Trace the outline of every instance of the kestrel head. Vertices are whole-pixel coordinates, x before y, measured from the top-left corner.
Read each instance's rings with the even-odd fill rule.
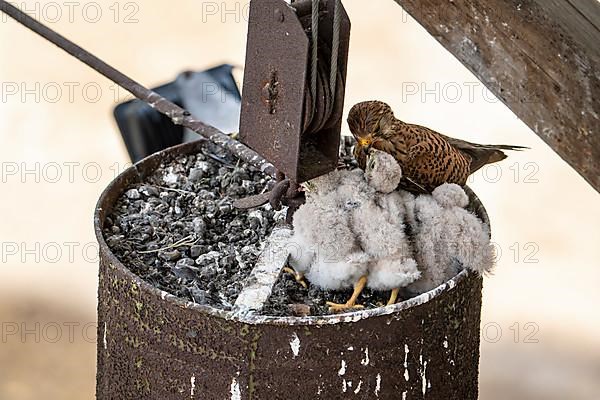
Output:
[[[367,101],[356,104],[349,112],[347,121],[351,132],[361,147],[369,147],[376,138],[390,129],[393,122],[395,120],[393,112],[389,105],[380,101]]]

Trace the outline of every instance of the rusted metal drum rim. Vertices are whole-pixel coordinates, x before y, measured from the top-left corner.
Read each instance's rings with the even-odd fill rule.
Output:
[[[319,325],[329,325],[354,322],[373,317],[394,314],[417,307],[428,302],[453,289],[470,277],[478,274],[464,270],[452,279],[432,290],[410,299],[393,305],[371,309],[341,314],[322,316],[294,317],[281,317],[254,315],[243,316],[232,312],[205,305],[199,305],[170,294],[151,285],[129,270],[112,252],[105,241],[103,233],[103,224],[110,206],[114,204],[117,198],[122,195],[130,184],[139,183],[155,170],[161,162],[177,157],[197,153],[207,141],[202,139],[195,142],[187,143],[170,148],[145,158],[123,172],[104,190],[97,204],[94,217],[95,233],[99,244],[100,252],[109,264],[117,268],[143,291],[150,293],[177,307],[189,309],[211,316],[252,325],[306,326]],[[489,225],[489,220],[486,212],[478,198],[470,189],[466,189],[471,201],[470,208]]]

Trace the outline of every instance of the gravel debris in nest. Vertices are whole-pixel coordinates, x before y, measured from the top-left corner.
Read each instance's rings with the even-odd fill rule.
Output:
[[[305,288],[299,284],[291,274],[283,273],[278,281],[275,285],[269,298],[260,314],[271,316],[317,316],[330,315],[329,306],[325,303],[332,302],[343,304],[351,297],[353,290],[333,291],[323,290],[307,282],[309,288]],[[385,306],[389,298],[390,292],[374,291],[366,287],[359,297],[357,304],[362,305],[366,309],[370,309]]]
[[[130,186],[119,199],[105,221],[104,236],[111,250],[130,270],[153,286],[186,300],[226,310],[231,309],[274,227],[285,222],[285,210],[277,213],[269,205],[253,210],[239,210],[233,207],[233,200],[264,192],[271,178],[253,167],[239,161],[224,149],[208,143],[201,153],[166,160],[143,183]],[[330,315],[326,301],[343,303],[352,295],[352,290],[334,292],[322,290],[309,284],[308,290],[304,288],[290,275],[283,272],[261,314],[276,316]],[[389,293],[365,289],[358,301],[368,309],[386,304]],[[344,138],[340,154],[340,168],[357,168],[351,151],[352,139]]]
[[[112,252],[134,273],[155,287],[187,300],[227,310],[231,308],[242,288],[243,283],[253,268],[272,229],[286,217],[284,213],[275,211],[268,205],[249,211],[235,209],[232,204],[235,199],[264,192],[271,178],[253,167],[240,162],[224,149],[207,144],[203,152],[167,160],[141,184],[132,185],[122,195],[105,221],[104,236]]]

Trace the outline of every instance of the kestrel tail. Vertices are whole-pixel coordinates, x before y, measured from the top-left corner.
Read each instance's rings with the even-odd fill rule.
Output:
[[[390,106],[380,101],[368,101],[354,105],[348,116],[348,125],[357,142],[353,153],[360,167],[365,170],[369,148],[374,148],[392,154],[402,167],[404,179],[401,186],[406,189],[417,192],[429,192],[444,183],[454,183],[464,186],[469,176],[484,166],[508,158],[502,150],[523,150],[527,147],[506,145],[481,145],[449,137],[423,126],[406,123],[396,118]]]

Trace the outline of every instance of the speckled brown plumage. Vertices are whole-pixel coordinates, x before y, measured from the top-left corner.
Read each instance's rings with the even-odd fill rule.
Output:
[[[443,183],[453,183],[465,185],[469,176],[485,165],[503,160],[507,157],[502,150],[519,150],[525,148],[518,146],[496,145],[480,145],[448,137],[426,127],[406,123],[395,118],[391,106],[379,101],[367,101],[355,105],[350,111],[348,118],[349,127],[357,142],[353,153],[360,167],[365,170],[368,151],[372,147],[392,154],[402,167],[404,178],[403,187],[412,191],[431,191]]]

